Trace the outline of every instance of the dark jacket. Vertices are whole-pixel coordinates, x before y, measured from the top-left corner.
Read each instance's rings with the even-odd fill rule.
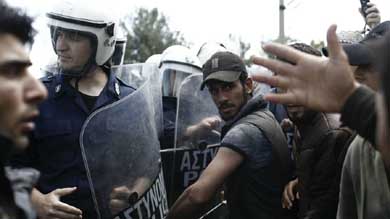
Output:
[[[13,157],[11,165],[15,167],[32,167],[38,169],[41,175],[36,187],[41,192],[45,194],[59,188],[77,187],[77,191],[66,196],[62,197],[61,201],[80,209],[83,211],[83,218],[96,218],[95,209],[92,198],[82,155],[79,139],[82,128],[86,120],[92,113],[105,106],[121,99],[132,93],[135,89],[116,78],[114,74],[110,74],[106,85],[100,94],[91,110],[89,110],[80,93],[70,85],[69,80],[64,75],[58,74],[50,74],[41,80],[48,91],[48,98],[39,105],[40,115],[35,121],[36,127],[30,139],[31,144],[25,152],[18,156]]]
[[[36,215],[33,209],[30,201],[30,197],[31,191],[39,176],[39,172],[31,168],[19,169],[11,169],[5,166],[13,149],[13,144],[9,140],[5,138],[0,136],[0,206],[0,219],[32,219],[36,217]]]
[[[300,136],[296,136],[296,151],[297,167],[296,172],[298,179],[298,190],[300,194],[299,209],[299,217],[307,219],[312,218],[335,218],[337,210],[341,169],[347,149],[352,138],[352,132],[345,128],[338,128],[340,124],[336,119],[323,113],[315,113],[308,121],[303,124],[298,124],[298,128]]]
[[[227,181],[227,189],[226,196],[228,201],[230,218],[280,218],[282,210],[281,205],[281,195],[284,184],[288,178],[286,175],[288,170],[288,165],[286,162],[289,156],[286,139],[278,123],[272,114],[267,108],[267,103],[263,100],[261,96],[251,98],[248,102],[240,111],[236,117],[226,123],[222,130],[222,141],[221,146],[230,148],[242,154],[246,159]],[[253,148],[268,148],[272,158],[269,163],[259,168],[253,165],[258,157],[252,154],[247,154],[252,152],[256,153],[256,149],[241,151],[242,146],[236,145],[224,145],[225,141],[225,136],[228,136],[230,131],[237,127],[246,127],[253,126],[260,130],[259,135],[253,136],[244,131],[245,136],[237,135],[237,138],[258,138],[262,145],[247,145]],[[264,151],[264,157],[267,151]]]
[[[376,101],[375,92],[365,86],[360,86],[347,100],[343,107],[341,111],[341,120],[345,125],[354,130],[361,136],[366,139],[374,146],[376,145],[376,120],[377,116],[376,109]]]

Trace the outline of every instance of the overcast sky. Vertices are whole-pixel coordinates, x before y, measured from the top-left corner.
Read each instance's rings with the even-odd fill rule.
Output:
[[[156,7],[168,17],[171,29],[181,31],[186,39],[196,47],[206,41],[217,41],[227,44],[228,35],[232,34],[252,44],[255,48],[260,47],[260,42],[267,41],[277,38],[279,29],[279,0],[234,0],[230,1],[222,0],[111,0],[107,1],[99,0],[79,0],[82,1],[91,2],[91,7],[97,7],[101,5],[106,8],[109,6],[113,8],[113,13],[121,16],[132,13],[139,7],[151,8]],[[285,0],[286,9],[285,14],[285,35],[309,44],[311,40],[325,40],[326,31],[330,24],[338,24],[338,30],[363,30],[364,23],[358,11],[360,0]],[[45,19],[38,17],[35,26],[40,32],[36,39],[36,44],[33,48],[32,57],[35,62],[43,63],[47,61],[42,59],[42,53],[51,53],[50,40],[45,29]],[[36,16],[43,14],[54,0],[7,0],[10,4],[25,8],[29,14]],[[379,7],[383,20],[390,20],[390,0],[370,0]]]

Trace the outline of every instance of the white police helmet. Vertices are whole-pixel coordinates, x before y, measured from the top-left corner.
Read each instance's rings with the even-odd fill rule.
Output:
[[[151,56],[144,62],[147,63],[152,63],[157,65],[158,66],[159,66],[161,61],[161,56],[163,55],[159,54],[155,54]]]
[[[117,66],[122,65],[124,60],[126,47],[127,42],[127,38],[123,37],[121,37],[116,39],[115,49],[112,58],[112,64],[113,66]]]
[[[191,50],[184,46],[178,45],[173,45],[164,50],[164,52],[162,53],[160,65],[160,69],[167,68],[172,68],[186,72],[191,73],[201,73],[201,65],[199,60],[195,54],[191,52]]]
[[[189,49],[187,47],[179,45],[175,45],[169,47],[165,49],[161,56],[160,67],[160,71],[162,75],[163,96],[176,96],[180,85],[183,80],[188,76],[192,74],[198,73],[202,73],[200,62],[196,55]]]
[[[107,63],[113,55],[115,49],[116,35],[118,26],[117,21],[111,14],[113,14],[111,10],[106,9],[100,10],[96,10],[90,3],[88,4],[83,1],[77,0],[64,0],[55,4],[51,11],[46,14],[48,18],[48,24],[51,30],[54,49],[55,49],[55,36],[53,31],[60,29],[80,33],[91,37],[93,42],[92,42],[96,47],[94,60],[99,67]]]
[[[214,42],[206,42],[200,47],[197,53],[197,54],[202,66],[209,58],[210,60],[211,56],[218,52],[222,52],[227,51],[227,49],[222,43]]]

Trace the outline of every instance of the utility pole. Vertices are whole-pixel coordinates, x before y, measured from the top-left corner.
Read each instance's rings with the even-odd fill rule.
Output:
[[[285,39],[284,26],[284,12],[286,8],[286,6],[284,4],[284,0],[278,0],[280,1],[279,6],[279,39],[278,37],[279,42],[284,43],[285,43]]]

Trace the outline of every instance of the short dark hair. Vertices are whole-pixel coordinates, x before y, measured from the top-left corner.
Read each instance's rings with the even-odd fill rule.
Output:
[[[295,44],[290,44],[289,46],[302,52],[313,55],[318,56],[322,56],[321,52],[313,47],[307,44],[303,43],[293,43]]]
[[[36,32],[32,26],[33,19],[25,14],[22,10],[18,8],[14,8],[7,5],[4,0],[0,0],[0,34],[7,34],[5,33],[11,34],[18,38],[23,44],[29,43],[32,44],[34,36]]]
[[[239,79],[242,85],[244,85],[246,80],[248,77],[248,73],[246,72],[241,72],[240,77],[239,75]]]
[[[295,43],[287,45],[302,52],[313,55],[318,56],[322,56],[322,53],[318,50],[307,44],[303,43]],[[276,56],[276,60],[277,59],[284,62],[290,63],[290,64],[294,65],[296,64],[282,58]]]

